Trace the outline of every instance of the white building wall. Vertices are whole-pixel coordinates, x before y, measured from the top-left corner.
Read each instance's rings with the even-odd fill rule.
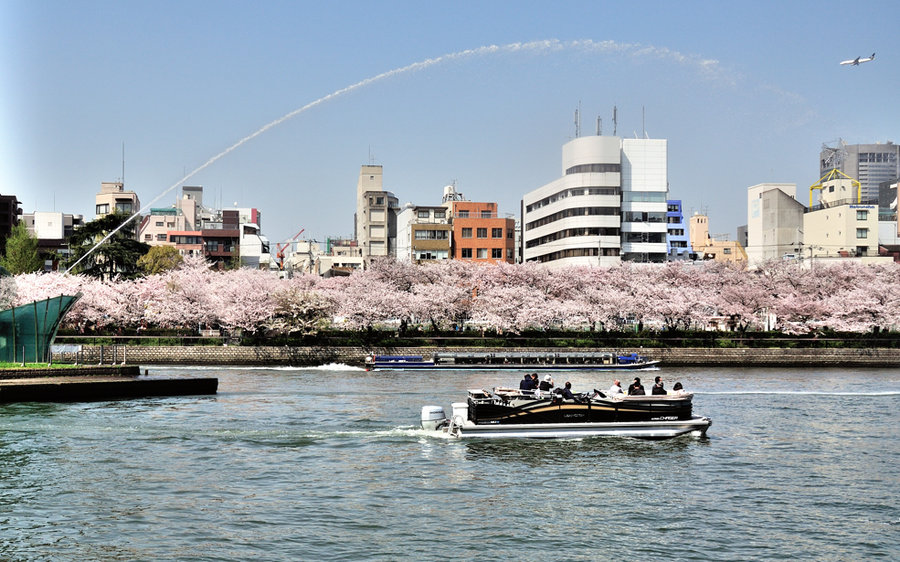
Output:
[[[667,139],[623,139],[622,144],[622,229],[623,235],[622,254],[645,254],[655,256],[655,261],[665,261],[667,252],[666,239],[667,225],[665,221],[668,195],[667,162]],[[626,222],[627,212],[640,213],[652,213],[654,217],[662,219],[648,222]],[[628,232],[652,235],[659,242],[626,242]],[[630,200],[629,194],[634,194]]]
[[[416,207],[409,205],[398,214],[397,221],[397,252],[396,259],[399,261],[412,262],[412,242],[411,237],[412,225],[416,217]]]
[[[795,251],[802,241],[803,221],[803,205],[795,199],[796,183],[761,183],[748,188],[747,211],[747,245],[748,265],[754,267],[767,260],[778,259]]]
[[[804,214],[804,236],[803,240],[804,250],[802,257],[839,257],[844,252],[850,255],[856,255],[857,249],[863,247],[867,249],[864,256],[876,256],[878,252],[878,243],[879,229],[877,205],[844,205],[836,207],[822,209]],[[865,236],[859,234],[864,232]]]
[[[532,261],[548,255],[559,253],[589,253],[600,248],[617,254],[612,256],[582,255],[573,255],[545,262],[546,266],[555,267],[578,265],[612,265],[619,262],[618,252],[620,240],[618,235],[588,235],[570,236],[547,241],[531,248],[528,243],[569,230],[597,228],[612,229],[618,233],[620,222],[619,213],[599,215],[582,215],[560,218],[539,226],[536,222],[571,209],[598,207],[618,210],[621,173],[610,171],[590,171],[566,174],[572,167],[597,164],[621,165],[621,140],[617,137],[590,136],[574,139],[562,147],[562,177],[523,195],[523,218],[522,223],[523,261]],[[608,194],[590,193],[590,188],[604,188],[612,192]]]
[[[34,212],[34,233],[37,239],[44,239],[59,240],[65,238],[64,231],[65,233],[64,217],[62,212]]]

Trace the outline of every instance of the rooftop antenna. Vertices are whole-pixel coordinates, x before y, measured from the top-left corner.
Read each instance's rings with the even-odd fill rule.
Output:
[[[580,138],[580,129],[581,127],[579,113],[580,113],[581,101],[579,101],[578,107],[575,111],[574,117],[575,131],[575,138]]]
[[[597,118],[597,122],[596,131],[597,136],[602,136],[602,119],[599,115]]]
[[[374,160],[375,160],[371,145],[369,145],[368,149],[368,153],[369,165],[374,165]]]
[[[614,127],[613,132],[613,136],[617,136],[617,108],[614,104],[613,113],[613,123]]]
[[[123,140],[122,145],[122,176],[121,180],[124,190],[125,184],[125,144]]]

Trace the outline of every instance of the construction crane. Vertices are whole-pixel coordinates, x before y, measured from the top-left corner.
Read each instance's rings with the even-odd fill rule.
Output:
[[[305,230],[305,228],[301,228],[299,232],[291,238],[282,244],[277,247],[276,258],[279,270],[284,271],[284,261],[285,255],[284,253],[285,249],[289,247]]]

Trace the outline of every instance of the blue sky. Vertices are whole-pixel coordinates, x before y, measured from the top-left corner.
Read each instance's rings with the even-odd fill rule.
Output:
[[[618,107],[617,135],[668,138],[670,197],[684,200],[685,210],[709,213],[711,233],[733,233],[746,219],[746,187],[763,182],[796,182],[801,202],[818,178],[818,156],[822,143],[900,142],[897,4],[878,0],[851,5],[844,2],[251,2],[229,1],[79,2],[0,0],[0,193],[17,195],[25,212],[57,210],[93,216],[94,196],[102,183],[122,177],[122,143],[125,147],[125,183],[147,204],[193,170],[263,126],[336,91],[409,64],[442,57],[438,62],[371,82],[323,102],[262,133],[203,169],[184,183],[204,186],[204,201],[261,209],[263,230],[273,242],[287,239],[303,227],[312,239],[351,235],[358,167],[371,161],[384,166],[385,187],[405,203],[438,204],[443,186],[453,181],[468,199],[499,201],[501,214],[518,212],[521,195],[560,176],[561,146],[574,136],[574,110],[581,106],[582,134],[594,134],[598,115],[605,134],[612,134],[612,107]],[[839,61],[876,52],[876,61],[855,68],[838,65]],[[152,205],[162,207],[174,204],[177,188]]]

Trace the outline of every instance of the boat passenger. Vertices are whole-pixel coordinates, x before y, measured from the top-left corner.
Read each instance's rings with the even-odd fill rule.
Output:
[[[607,393],[611,396],[623,395],[624,393],[623,389],[622,389],[620,380],[616,379],[612,385]]]
[[[571,382],[567,381],[562,389],[557,389],[557,393],[564,399],[569,400],[574,400],[575,398],[574,394],[571,391]]]
[[[683,388],[682,383],[678,382],[676,382],[673,387],[673,394],[676,395],[680,395],[687,394],[687,393]]]
[[[655,383],[651,390],[652,395],[667,395],[667,391],[664,388],[663,382],[660,376],[655,376]]]
[[[639,395],[646,395],[644,388],[641,384],[639,377],[635,377],[633,383],[629,386],[628,391],[628,396]]]
[[[554,384],[551,375],[548,373],[540,383],[539,388],[542,391],[549,391],[553,388]]]
[[[524,380],[520,381],[519,389],[529,391],[534,390],[534,380],[530,374],[525,374],[523,379]]]

